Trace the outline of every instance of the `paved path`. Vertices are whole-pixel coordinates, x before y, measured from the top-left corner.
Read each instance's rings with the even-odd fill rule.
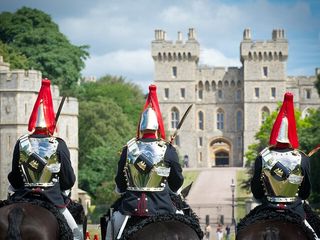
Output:
[[[231,187],[232,179],[236,180],[236,171],[241,168],[218,167],[216,168],[206,169],[202,169],[196,181],[194,182],[188,197],[187,196],[187,201],[200,218],[200,221],[203,225],[205,222],[206,215],[210,215],[210,224],[218,223],[221,219],[225,224],[231,223],[232,213],[232,194]]]

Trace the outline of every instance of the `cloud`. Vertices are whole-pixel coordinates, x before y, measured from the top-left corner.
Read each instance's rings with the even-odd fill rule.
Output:
[[[151,75],[153,71],[153,63],[150,51],[145,49],[139,49],[133,51],[119,50],[114,52],[110,52],[100,56],[96,55],[92,55],[89,59],[86,60],[86,68],[83,72],[84,75],[89,76],[94,75],[98,77],[101,77],[107,74],[122,76],[128,78],[132,75]]]
[[[239,58],[230,58],[226,57],[223,53],[218,50],[210,48],[202,48],[200,55],[200,63],[205,65],[214,66],[223,66],[227,67],[231,66],[236,67],[240,67],[241,65]]]

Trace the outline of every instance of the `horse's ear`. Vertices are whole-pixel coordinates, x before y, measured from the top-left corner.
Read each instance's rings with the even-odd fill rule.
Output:
[[[182,198],[186,198],[187,197],[192,186],[193,182],[190,183],[190,184],[183,189],[181,191],[181,195],[184,197]]]

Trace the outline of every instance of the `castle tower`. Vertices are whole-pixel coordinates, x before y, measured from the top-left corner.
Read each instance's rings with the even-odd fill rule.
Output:
[[[42,77],[41,72],[34,70],[10,70],[10,64],[3,62],[2,56],[0,56],[0,198],[4,200],[7,196],[8,183],[7,176],[11,169],[13,150],[16,142],[19,137],[27,133],[29,118],[38,94],[41,84]],[[77,177],[78,173],[78,101],[74,98],[70,98],[65,101],[59,120],[57,128],[57,135],[65,140],[69,148],[71,156],[71,161]],[[58,87],[52,85],[52,94],[54,107],[56,111],[61,100]],[[72,192],[72,199],[78,199],[78,183],[76,182]]]
[[[254,136],[268,115],[277,108],[277,102],[281,102],[286,91],[286,69],[288,54],[288,42],[284,35],[284,29],[276,29],[272,31],[272,39],[267,41],[253,41],[251,38],[251,32],[249,28],[244,30],[243,40],[240,45],[240,59],[243,66],[244,97],[243,101],[244,107],[244,151],[247,151],[249,145],[255,141]]]
[[[195,80],[197,76],[197,70],[200,52],[199,44],[196,38],[196,34],[194,29],[190,27],[186,41],[183,40],[182,32],[178,32],[177,40],[175,42],[166,40],[166,33],[162,30],[155,30],[155,39],[152,43],[152,57],[154,61],[155,70],[154,71],[154,80],[157,87],[157,91],[161,109],[164,119],[165,128],[169,134],[172,134],[181,118],[183,114],[187,109],[189,105],[195,102]],[[194,145],[195,137],[192,133],[194,130],[194,119],[195,107],[193,107],[190,112],[187,119],[183,125],[183,130],[176,139],[177,148],[180,144],[180,139],[183,139],[182,145]],[[196,159],[195,153],[185,153],[191,158]]]

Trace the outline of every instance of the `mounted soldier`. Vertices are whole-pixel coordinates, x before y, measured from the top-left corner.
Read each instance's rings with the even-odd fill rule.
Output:
[[[251,183],[251,189],[254,197],[262,203],[260,210],[268,208],[273,209],[279,212],[284,212],[288,211],[297,215],[304,221],[306,216],[304,209],[304,201],[309,197],[311,189],[310,174],[310,166],[309,157],[304,153],[298,150],[299,145],[294,112],[293,95],[290,93],[285,93],[284,100],[274,124],[270,135],[269,146],[261,151],[255,162],[254,173]],[[307,221],[304,222],[309,225]]]
[[[50,87],[50,79],[42,79],[42,85],[29,120],[28,129],[30,133],[21,136],[16,143],[13,154],[12,167],[12,171],[8,174],[8,179],[11,185],[9,188],[14,192],[9,198],[15,201],[20,201],[25,198],[35,198],[47,201],[55,205],[65,218],[73,233],[74,239],[83,239],[82,235],[74,219],[66,207],[70,200],[64,192],[70,190],[73,186],[75,182],[75,176],[70,159],[70,153],[66,144],[63,139],[53,136],[56,126],[56,122]]]
[[[140,120],[136,137],[130,140],[123,149],[118,165],[117,174],[115,178],[117,192],[122,195],[121,201],[108,224],[107,231],[107,239],[115,238],[119,239],[128,220],[132,216],[143,218],[158,215],[175,214],[177,210],[170,197],[170,194],[174,193],[182,186],[183,182],[182,170],[179,161],[178,155],[175,148],[169,143],[165,141],[165,131],[157,97],[155,85],[149,85],[149,93]]]

